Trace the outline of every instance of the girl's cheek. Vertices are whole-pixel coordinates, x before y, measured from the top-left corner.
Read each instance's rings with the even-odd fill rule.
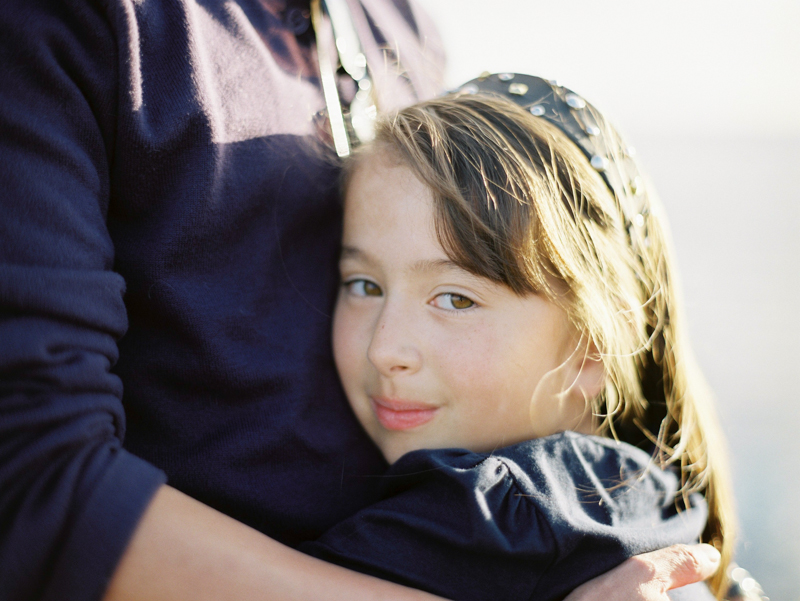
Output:
[[[358,372],[363,362],[370,340],[370,334],[368,324],[369,316],[351,306],[346,299],[340,299],[334,311],[332,331],[334,359],[341,378],[346,387],[349,380],[359,376]]]
[[[497,333],[487,324],[478,324],[468,329],[460,329],[452,331],[443,331],[432,328],[429,335],[438,338],[430,348],[438,348],[438,363],[467,386],[483,387],[495,370],[493,365],[502,350],[499,344]]]
[[[348,325],[347,311],[341,298],[337,303],[334,312],[332,328],[332,339],[334,359],[341,378],[344,382],[348,364],[348,359],[351,355],[348,349],[351,347],[350,334],[350,329]]]

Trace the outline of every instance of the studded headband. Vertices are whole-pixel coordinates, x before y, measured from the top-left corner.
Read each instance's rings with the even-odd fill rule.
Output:
[[[594,169],[601,175],[608,187],[615,196],[624,215],[631,243],[636,247],[641,243],[647,244],[646,217],[649,212],[649,205],[644,194],[644,180],[634,159],[635,151],[632,147],[623,145],[621,138],[597,110],[580,96],[555,82],[529,75],[512,73],[500,73],[478,77],[457,88],[456,93],[496,95],[510,100],[529,111],[533,116],[545,119],[564,133],[585,155]]]

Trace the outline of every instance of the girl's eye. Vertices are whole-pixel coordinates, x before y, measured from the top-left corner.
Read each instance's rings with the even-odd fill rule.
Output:
[[[471,308],[475,305],[474,301],[465,296],[453,293],[444,293],[436,296],[432,304],[439,308],[451,310],[463,310]]]
[[[369,296],[374,297],[378,297],[382,296],[382,290],[376,283],[363,279],[356,279],[344,282],[344,285],[351,295],[365,297]]]

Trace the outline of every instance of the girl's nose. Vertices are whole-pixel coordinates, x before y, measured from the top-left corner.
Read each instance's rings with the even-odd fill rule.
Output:
[[[387,377],[416,372],[421,367],[421,352],[415,341],[415,321],[412,315],[398,306],[393,306],[387,303],[384,306],[375,328],[367,353],[369,360],[383,376]]]

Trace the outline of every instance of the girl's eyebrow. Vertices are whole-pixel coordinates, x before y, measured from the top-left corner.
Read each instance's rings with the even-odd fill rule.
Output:
[[[452,271],[466,271],[454,261],[447,259],[423,259],[415,262],[410,268],[410,271],[417,273]],[[346,259],[359,260],[368,263],[374,263],[369,254],[356,247],[343,245],[341,249],[340,260],[348,260]]]
[[[435,260],[420,260],[413,264],[411,270],[418,273],[452,271],[456,270],[461,271],[466,271],[450,259],[437,259]]]
[[[366,261],[371,262],[368,255],[363,251],[356,247],[348,246],[343,245],[340,252],[340,259],[358,259]]]

